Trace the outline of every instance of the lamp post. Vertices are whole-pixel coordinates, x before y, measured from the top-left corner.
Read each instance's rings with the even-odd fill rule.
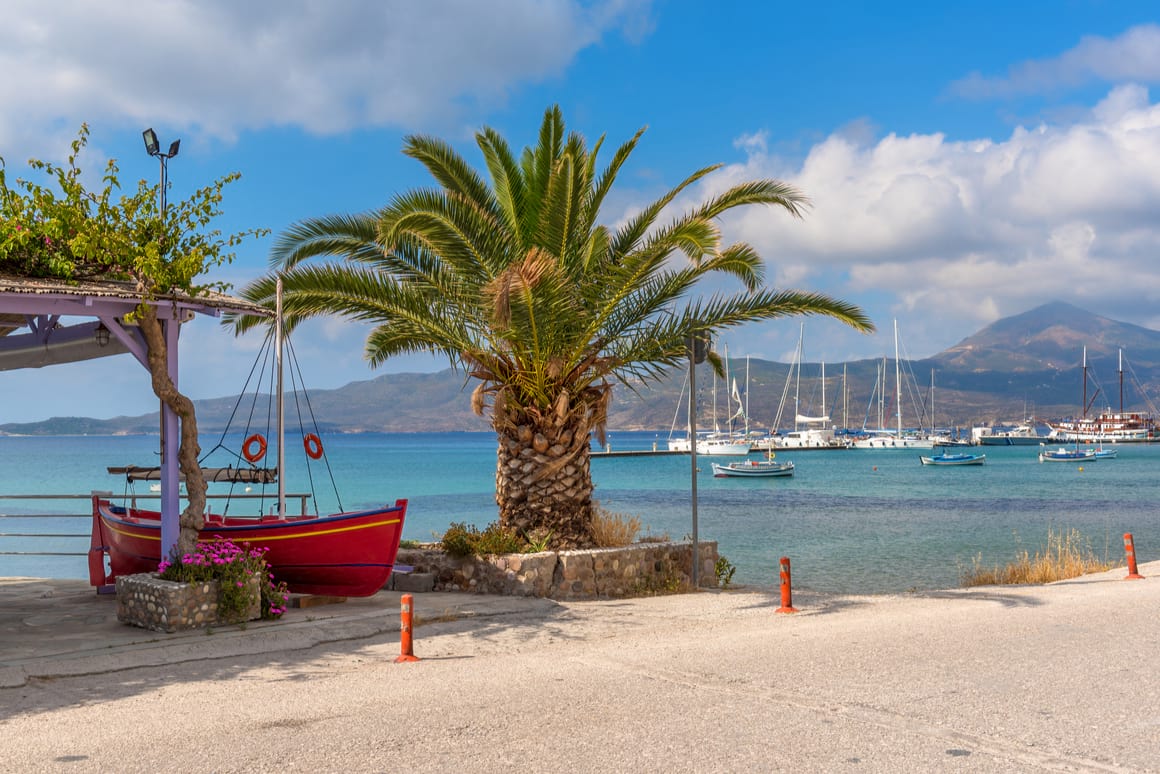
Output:
[[[166,212],[166,191],[168,183],[167,176],[167,161],[177,155],[179,151],[180,139],[172,142],[167,153],[161,152],[157,136],[153,129],[149,128],[142,133],[147,152],[152,156],[159,158],[160,164],[160,210],[163,218]]]
[[[179,428],[177,414],[162,400],[160,414],[162,507],[161,546],[162,557],[168,557],[177,544],[180,530],[179,517],[180,500],[179,496],[180,476],[177,459],[177,452]],[[144,144],[149,155],[157,157],[160,162],[160,208],[162,239],[166,233],[165,219],[166,215],[167,161],[179,153],[180,140],[175,140],[169,147],[168,152],[162,152],[154,129],[150,128],[143,132]],[[166,345],[167,369],[175,388],[178,381],[176,349],[180,322],[175,318],[162,322]]]

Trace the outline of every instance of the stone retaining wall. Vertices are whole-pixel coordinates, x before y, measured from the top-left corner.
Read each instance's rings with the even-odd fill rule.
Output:
[[[400,549],[396,563],[413,567],[412,574],[393,576],[395,589],[416,591],[433,590],[543,597],[565,600],[639,596],[691,589],[692,542],[666,542],[662,543],[637,543],[626,547],[573,551],[458,558],[432,549]],[[717,543],[699,542],[699,586],[716,588]]]

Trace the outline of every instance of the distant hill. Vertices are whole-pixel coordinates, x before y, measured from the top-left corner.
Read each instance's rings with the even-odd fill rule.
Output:
[[[929,425],[931,372],[934,372],[934,416],[937,424],[959,426],[1022,419],[1026,414],[1054,418],[1078,413],[1081,400],[1081,362],[1086,345],[1090,379],[1089,398],[1099,389],[1093,408],[1119,407],[1118,355],[1122,347],[1125,360],[1124,406],[1129,409],[1155,412],[1151,397],[1160,394],[1160,332],[1100,317],[1066,303],[1054,302],[999,320],[937,355],[908,363],[903,396],[904,423],[916,425],[920,411]],[[490,424],[470,412],[470,385],[450,369],[430,374],[391,374],[309,394],[310,405],[322,431],[334,432],[484,431]],[[877,424],[876,386],[883,361],[875,359],[826,365],[824,408],[837,422],[853,427]],[[611,429],[664,429],[685,424],[686,402],[677,410],[686,373],[678,370],[665,380],[634,391],[617,388],[608,418]],[[148,415],[100,420],[73,417],[0,425],[0,433],[35,435],[157,433],[157,412]],[[749,359],[748,401],[751,430],[768,428],[776,416],[789,372],[789,364]],[[820,415],[824,401],[819,362],[802,364],[799,413]],[[196,401],[200,429],[206,434],[222,431],[237,401],[236,397]],[[706,365],[697,372],[699,423],[711,426],[712,376]],[[887,365],[886,415],[891,416],[894,391],[893,360]],[[784,407],[781,427],[792,426],[794,407]],[[733,369],[745,369],[744,360],[731,363]],[[733,373],[740,385],[746,384],[743,373]],[[295,406],[295,396],[290,395],[285,405]],[[724,407],[725,390],[717,398]]]

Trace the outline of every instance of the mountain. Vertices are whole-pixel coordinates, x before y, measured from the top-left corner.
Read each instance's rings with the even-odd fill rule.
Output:
[[[1082,391],[1081,363],[1086,345],[1090,379],[1088,397],[1094,409],[1120,406],[1119,351],[1124,349],[1124,408],[1155,413],[1149,398],[1160,390],[1160,332],[1104,318],[1068,304],[1055,302],[995,322],[937,355],[904,364],[903,423],[916,425],[921,411],[930,423],[932,371],[934,386],[934,414],[937,424],[962,426],[1019,419],[1029,415],[1048,417],[1078,414]],[[317,418],[320,430],[332,432],[488,431],[488,422],[470,412],[471,385],[450,369],[435,373],[390,374],[328,390],[286,396],[287,416],[297,404]],[[818,362],[801,365],[800,414],[821,414],[822,406],[840,424],[852,427],[877,426],[876,386],[883,360],[871,359],[827,366],[824,399]],[[679,401],[687,373],[680,369],[661,382],[630,389],[617,385],[609,414],[610,429],[666,429],[675,425],[683,430],[688,403]],[[783,392],[793,396],[788,364],[752,359],[729,363],[739,385],[747,385],[750,429],[763,429],[773,424]],[[157,412],[148,415],[100,420],[84,418],[55,418],[41,422],[0,425],[0,433],[35,435],[157,433]],[[253,395],[240,403],[238,397],[195,401],[202,433],[221,432],[232,414],[248,415]],[[712,426],[712,374],[705,365],[697,372],[699,425]],[[893,359],[887,365],[886,413],[890,414],[895,392]],[[794,407],[783,409],[782,427],[793,423]],[[727,390],[721,384],[717,394],[724,414]],[[246,429],[235,421],[234,430]]]

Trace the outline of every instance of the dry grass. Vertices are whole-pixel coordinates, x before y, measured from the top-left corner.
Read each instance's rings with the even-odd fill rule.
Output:
[[[630,545],[634,542],[640,529],[641,523],[639,518],[611,513],[596,504],[594,511],[592,526],[592,535],[595,546],[604,548],[621,547]]]
[[[1018,554],[1015,560],[1004,567],[995,566],[991,568],[982,566],[980,557],[975,557],[973,567],[962,572],[961,585],[965,587],[988,585],[1041,584],[1077,577],[1089,573],[1105,571],[1112,568],[1111,564],[1096,557],[1089,542],[1075,529],[1068,530],[1065,534],[1048,529],[1047,545],[1032,556],[1025,550]]]

